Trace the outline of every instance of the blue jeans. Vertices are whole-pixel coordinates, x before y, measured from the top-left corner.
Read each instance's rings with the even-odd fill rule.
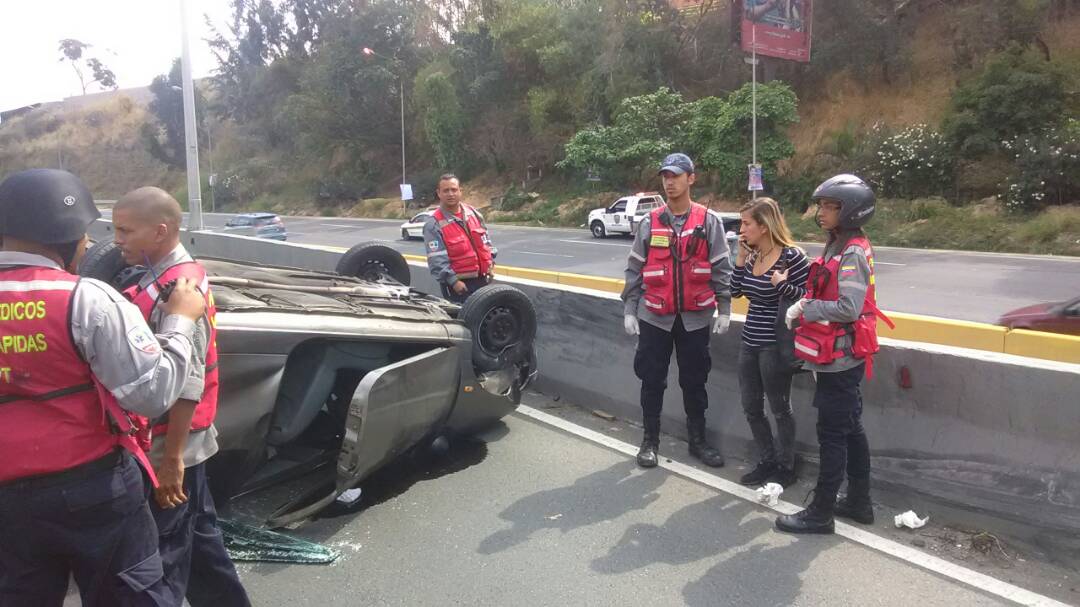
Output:
[[[795,425],[790,402],[790,393],[792,374],[785,366],[779,354],[777,343],[761,346],[750,346],[744,343],[740,347],[739,362],[740,391],[743,409],[759,452],[760,462],[779,464],[791,470],[794,466]],[[778,436],[775,443],[769,421],[765,415],[764,402],[766,396],[776,423]]]

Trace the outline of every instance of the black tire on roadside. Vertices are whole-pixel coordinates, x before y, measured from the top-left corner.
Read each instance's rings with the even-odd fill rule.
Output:
[[[511,285],[493,284],[481,288],[469,296],[463,305],[458,317],[471,330],[473,342],[472,361],[475,369],[480,372],[501,370],[512,364],[529,359],[532,355],[537,326],[536,308],[526,294]]]
[[[373,242],[358,244],[349,249],[340,259],[335,270],[338,274],[355,277],[374,282],[392,280],[404,286],[409,286],[411,282],[411,276],[408,264],[402,254],[388,246]]]
[[[590,232],[594,238],[606,238],[606,230],[603,223],[600,221],[594,221],[590,226]]]
[[[146,270],[141,266],[130,266],[124,261],[121,250],[111,241],[99,241],[89,248],[80,263],[78,270],[80,276],[97,279],[112,285],[115,289],[122,290],[137,283]]]

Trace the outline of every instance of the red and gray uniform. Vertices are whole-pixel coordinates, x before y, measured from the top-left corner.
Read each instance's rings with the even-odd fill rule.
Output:
[[[854,323],[863,312],[867,291],[873,283],[873,271],[867,249],[857,244],[836,243],[832,249],[823,253],[822,261],[826,262],[831,261],[837,263],[838,271],[835,278],[838,284],[838,296],[836,300],[808,299],[803,308],[802,319],[812,322],[827,321],[831,323]],[[816,364],[805,360],[803,367],[811,371],[828,372],[838,372],[847,370],[863,364],[864,360],[855,358],[851,353],[853,339],[850,333],[837,338],[834,347],[844,355],[829,364]],[[835,250],[844,245],[843,252]]]
[[[462,202],[458,215],[445,214],[441,207],[429,218],[423,230],[429,269],[433,277],[442,285],[451,286],[460,281],[489,277],[494,266],[492,245],[483,218],[478,211]]]
[[[168,316],[156,336],[150,332],[137,309],[104,283],[71,275],[43,256],[0,251],[0,304],[0,331],[6,339],[0,341],[0,394],[6,402],[0,405],[0,424],[6,429],[0,436],[0,482],[53,473],[99,458],[117,445],[104,416],[102,399],[115,399],[121,409],[153,418],[164,414],[177,398],[190,369],[193,323],[184,317]],[[46,399],[49,394],[72,390],[88,384],[101,386],[103,392],[87,389]],[[90,428],[81,426],[95,406],[101,414]],[[32,303],[33,319],[25,312]]]
[[[635,315],[641,320],[666,331],[671,331],[677,315],[681,318],[686,331],[693,331],[709,326],[714,313],[714,308],[710,306],[696,310],[680,309],[677,313],[657,314],[650,310],[644,301],[645,288],[643,270],[650,253],[651,244],[669,246],[662,241],[653,241],[652,221],[640,221],[638,232],[628,258],[625,274],[625,285],[622,294],[625,315]],[[715,296],[715,311],[721,315],[730,314],[731,306],[730,282],[732,270],[730,259],[730,252],[721,220],[714,213],[706,212],[704,224],[708,249],[702,258],[708,265],[708,288]],[[692,230],[687,225],[691,212],[681,216],[673,216],[666,207],[654,213],[667,213],[671,220],[670,235],[664,234],[673,240],[677,231],[679,239],[688,238]]]
[[[213,424],[217,400],[217,362],[214,323],[214,307],[208,304],[207,313],[195,324],[190,371],[182,389],[179,399],[200,403],[201,412],[197,409],[185,447],[183,456],[185,468],[190,468],[204,462],[218,451],[217,431]],[[182,245],[178,246],[152,268],[153,272],[147,272],[136,286],[124,294],[136,298],[137,303],[144,298],[148,298],[149,308],[142,311],[151,328],[157,327],[164,319],[155,292],[154,276],[158,276],[158,283],[165,284],[172,278],[167,276],[170,271],[176,271],[181,264],[195,264],[194,260]],[[160,465],[164,455],[165,425],[156,420],[150,457],[155,466]],[[212,305],[208,284],[200,284],[200,289]],[[198,271],[199,276],[205,276],[204,272]]]

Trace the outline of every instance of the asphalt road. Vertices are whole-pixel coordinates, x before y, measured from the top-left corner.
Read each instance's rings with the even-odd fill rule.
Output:
[[[1080,258],[1001,254],[877,247],[875,260],[879,303],[883,309],[978,322],[995,322],[1002,313],[1028,304],[1071,299],[1080,295]],[[627,237],[616,237],[600,240],[592,238],[587,230],[491,225],[492,240],[499,249],[498,263],[504,265],[621,278],[631,243]],[[423,242],[401,240],[400,220],[305,217],[285,217],[290,242],[347,247],[365,241],[380,241],[404,253],[424,255]],[[204,214],[204,223],[208,229],[220,229],[231,214]],[[808,253],[820,253],[820,245],[807,244]]]
[[[1004,605],[1008,602],[841,537],[794,537],[774,531],[772,512],[659,468],[645,472],[627,456],[516,414],[478,441],[457,441],[446,458],[429,467],[399,465],[364,485],[363,511],[319,518],[293,530],[289,534],[336,548],[344,556],[330,566],[241,563],[238,568],[254,604],[272,606],[321,605],[710,605],[883,605]],[[267,497],[235,505],[234,516],[265,511],[274,501]],[[669,456],[685,460],[685,444],[664,443]],[[798,502],[805,489],[788,499]]]

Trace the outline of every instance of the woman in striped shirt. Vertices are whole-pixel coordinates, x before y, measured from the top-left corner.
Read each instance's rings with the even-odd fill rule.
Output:
[[[790,302],[804,297],[809,265],[805,253],[796,246],[776,202],[769,198],[758,198],[741,208],[740,245],[731,282],[732,296],[746,296],[749,301],[739,358],[739,372],[742,406],[761,456],[758,465],[739,480],[745,485],[758,485],[772,480],[787,487],[797,480],[794,470],[795,425],[790,402],[790,390],[793,370],[788,357],[780,349],[777,338],[777,320],[781,297]],[[769,421],[764,412],[764,400],[766,395],[776,423],[778,436],[775,443]]]

